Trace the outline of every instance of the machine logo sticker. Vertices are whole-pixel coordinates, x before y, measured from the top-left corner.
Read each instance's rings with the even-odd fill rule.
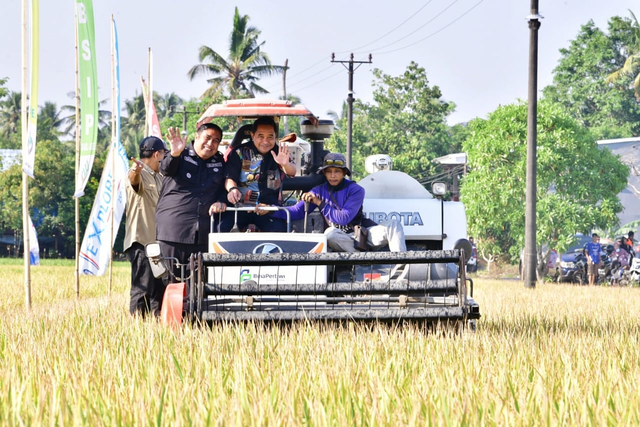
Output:
[[[413,225],[423,226],[424,224],[420,214],[420,212],[415,211],[413,212],[365,212],[364,216],[378,223],[381,223],[386,220],[394,218],[400,222],[405,226],[415,226]]]
[[[249,270],[248,269],[244,269],[241,271],[241,275],[240,278],[241,282],[244,282],[248,280],[251,280],[252,276]]]
[[[273,243],[264,243],[255,247],[253,251],[253,254],[266,254],[279,253],[283,253],[283,251],[281,247]]]

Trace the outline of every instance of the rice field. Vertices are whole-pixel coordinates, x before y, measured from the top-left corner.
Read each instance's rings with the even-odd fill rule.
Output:
[[[108,295],[107,278],[82,277],[80,297],[76,299],[72,264],[46,265],[32,268],[33,310],[25,312],[22,264],[5,262],[0,263],[0,424],[7,425],[493,425],[640,425],[640,342],[640,289],[587,287],[549,284],[527,291],[519,281],[476,279],[475,294],[483,315],[476,333],[426,333],[418,326],[301,323],[288,327],[228,323],[209,327],[187,326],[174,332],[153,321],[128,316],[128,263],[116,263],[112,296]]]

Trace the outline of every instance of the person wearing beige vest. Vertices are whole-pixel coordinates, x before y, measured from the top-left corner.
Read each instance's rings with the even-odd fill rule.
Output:
[[[155,214],[163,178],[159,171],[160,162],[168,151],[166,144],[159,138],[152,136],[143,139],[140,144],[139,160],[132,158],[133,163],[127,175],[126,184],[127,203],[126,210],[126,230],[124,242],[124,250],[131,264],[130,313],[145,316],[150,313],[155,316],[159,316],[165,287],[162,279],[155,278],[151,270],[150,264],[145,252],[145,245],[156,241],[156,233]]]

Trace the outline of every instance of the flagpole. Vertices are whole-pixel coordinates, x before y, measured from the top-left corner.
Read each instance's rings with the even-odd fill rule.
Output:
[[[31,284],[30,259],[29,224],[28,177],[23,167],[22,176],[22,198],[23,220],[23,246],[24,268],[25,305],[27,310],[31,310]],[[22,0],[22,41],[23,45],[22,56],[23,71],[22,80],[21,114],[22,136],[22,155],[25,156],[27,152],[27,132],[28,118],[27,109],[29,108],[27,104],[27,86],[28,74],[27,51],[27,0]]]
[[[115,56],[115,42],[114,21],[113,14],[111,14],[111,60],[112,82],[112,133],[111,156],[111,171],[112,187],[111,210],[111,228],[109,244],[111,248],[110,252],[109,267],[109,272],[108,295],[111,297],[113,276],[113,252],[114,234],[115,212],[116,191],[115,170],[116,144],[116,116],[117,114],[116,107]]]
[[[80,103],[79,80],[79,55],[78,48],[79,36],[77,2],[75,8],[75,67],[76,111],[75,115],[76,123],[76,157],[75,178],[76,188],[78,187],[80,163]],[[74,197],[75,201],[75,285],[77,298],[79,298],[80,284],[80,273],[79,269],[80,263],[80,220],[80,197]]]
[[[152,50],[153,49],[149,48],[148,53],[148,68],[149,66],[148,73],[149,71],[148,80],[148,93],[149,101],[148,106],[147,113],[149,117],[149,122],[148,135],[154,135],[153,126],[154,123],[152,113],[151,104],[153,101],[153,88],[152,84],[153,76],[153,61]]]
[[[149,112],[149,103],[150,95],[149,97],[149,92],[147,89],[147,93],[145,97],[144,95],[145,109],[145,131],[143,135],[143,137],[150,135],[149,131],[150,127]],[[148,51],[148,80],[151,72],[150,60],[150,56],[151,48],[149,48]]]

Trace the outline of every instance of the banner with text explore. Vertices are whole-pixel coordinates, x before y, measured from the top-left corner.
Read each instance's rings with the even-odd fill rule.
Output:
[[[26,146],[22,146],[23,170],[29,177],[34,178],[34,171],[36,144],[38,105],[38,89],[39,67],[39,0],[32,0],[31,13],[31,80],[30,103],[28,113],[28,126]]]
[[[125,181],[129,163],[127,153],[120,141],[120,104],[119,53],[118,48],[117,29],[114,21],[112,21],[114,38],[114,55],[115,63],[114,76],[116,95],[115,111],[116,117],[115,140],[112,141],[111,148],[107,158],[96,197],[82,244],[80,254],[80,273],[84,275],[103,275],[108,267],[113,246],[125,207],[126,199]],[[113,161],[112,156],[115,150],[116,155],[115,162],[115,180],[111,177]],[[111,204],[115,196],[115,205]],[[111,214],[113,206],[113,217]],[[112,226],[111,221],[115,221]]]
[[[80,250],[80,275],[102,275],[106,272],[121,219],[124,212],[126,201],[125,184],[126,174],[129,167],[128,157],[126,151],[120,142],[116,142],[115,177],[112,173],[112,156],[114,155],[113,144],[110,148],[101,177],[100,183],[88,222]],[[115,205],[112,216],[112,204],[115,196]],[[112,228],[111,221],[115,221]]]
[[[79,46],[79,71],[79,83],[81,106],[80,112],[81,134],[81,140],[80,161],[74,197],[81,197],[84,193],[85,186],[89,180],[94,159],[97,140],[98,122],[98,91],[95,49],[95,35],[92,0],[76,0],[76,24]]]

